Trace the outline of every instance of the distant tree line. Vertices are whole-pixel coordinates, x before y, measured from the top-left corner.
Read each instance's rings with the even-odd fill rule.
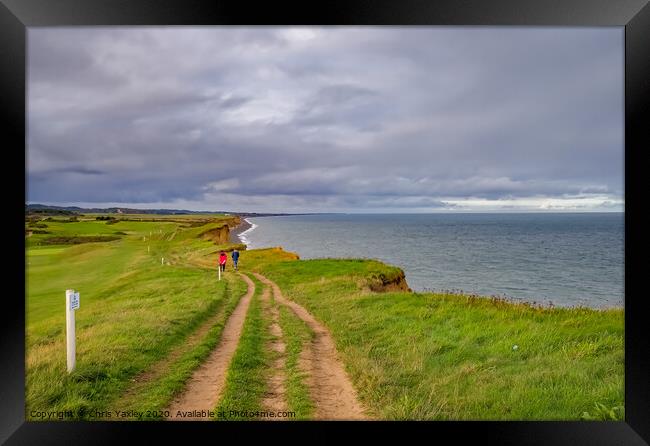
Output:
[[[26,211],[28,214],[47,215],[74,215],[78,213],[72,211],[60,209],[56,209],[44,208],[42,209],[29,209]]]

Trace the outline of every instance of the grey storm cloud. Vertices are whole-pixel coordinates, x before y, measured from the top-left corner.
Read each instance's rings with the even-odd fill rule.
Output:
[[[503,209],[539,208],[548,209],[621,209],[623,205],[623,28],[405,27],[176,27],[92,28],[29,28],[28,33],[28,138],[27,153],[28,201],[47,203],[117,203],[202,209],[224,209],[259,212],[472,209],[472,203],[493,203]]]

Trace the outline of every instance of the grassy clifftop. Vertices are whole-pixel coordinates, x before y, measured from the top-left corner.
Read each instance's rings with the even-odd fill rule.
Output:
[[[341,358],[364,404],[381,419],[409,419],[576,420],[582,418],[621,419],[624,390],[623,309],[544,308],[468,296],[409,292],[402,269],[371,260],[337,259],[301,260],[298,255],[276,248],[242,251],[239,266],[242,271],[258,270],[280,285],[285,296],[303,305],[331,331]],[[142,221],[123,220],[109,224],[93,217],[78,222],[44,221],[28,225],[49,233],[34,233],[27,238],[27,335],[26,402],[29,420],[31,410],[72,410],[84,417],[96,410],[106,410],[127,390],[134,377],[179,348],[178,361],[165,366],[159,381],[151,383],[136,400],[155,403],[152,409],[164,407],[174,389],[178,389],[209,350],[207,344],[185,351],[187,336],[219,309],[231,309],[246,287],[228,269],[223,282],[216,282],[215,272],[217,251],[233,246],[203,235],[208,231],[231,225],[230,217],[172,217]],[[77,315],[78,351],[77,371],[70,375],[65,374],[64,291],[71,287],[81,292],[81,307]],[[83,244],[47,244],[48,237],[86,237]]]
[[[246,286],[230,275],[218,283],[210,264],[197,267],[192,256],[203,257],[212,264],[217,262],[207,254],[227,245],[215,245],[215,240],[199,237],[201,231],[230,224],[231,217],[213,216],[206,222],[169,216],[148,221],[121,219],[111,224],[93,217],[82,217],[72,222],[54,219],[37,223],[49,234],[34,234],[26,239],[26,336],[26,419],[39,419],[37,413],[45,410],[72,411],[78,418],[89,418],[96,411],[106,410],[131,383],[132,379],[175,349],[185,348],[189,334],[217,311],[224,311],[223,324],[229,307],[238,300]],[[171,390],[178,388],[209,350],[202,344],[193,350],[179,354],[179,361],[169,366],[158,387],[147,388],[137,399],[141,401],[157,401],[162,407],[172,395]],[[79,291],[81,304],[76,316],[77,332],[77,368],[73,374],[66,374],[64,293],[69,287]],[[62,243],[53,245],[47,240],[54,236]],[[113,236],[110,242],[101,237]],[[81,239],[84,243],[74,244]]]
[[[382,419],[578,420],[582,418],[623,419],[624,321],[622,309],[599,310],[583,308],[544,308],[487,298],[448,294],[398,292],[376,293],[370,285],[382,277],[384,281],[397,280],[401,272],[398,268],[369,260],[343,260],[267,261],[252,265],[280,285],[287,296],[303,305],[330,328],[348,370],[363,400]]]

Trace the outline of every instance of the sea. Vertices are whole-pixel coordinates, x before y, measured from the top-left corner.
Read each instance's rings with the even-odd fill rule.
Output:
[[[438,213],[434,214],[322,214],[247,218],[252,226],[239,236],[249,249],[279,246],[298,254],[301,259],[328,258],[364,258],[377,259],[403,269],[409,286],[416,292],[455,292],[499,297],[544,305],[571,307],[578,306],[601,308],[624,306],[624,213]]]

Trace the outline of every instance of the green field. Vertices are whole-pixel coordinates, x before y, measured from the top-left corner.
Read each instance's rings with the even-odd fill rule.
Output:
[[[259,271],[278,284],[286,297],[303,305],[331,331],[342,360],[363,404],[379,419],[426,419],[545,420],[622,419],[624,386],[623,310],[540,308],[469,296],[372,291],[378,283],[398,280],[401,269],[370,260],[302,260],[279,249],[241,251],[241,272]],[[160,411],[165,407],[218,342],[223,325],[247,287],[239,277],[228,272],[220,283],[215,279],[216,252],[230,246],[216,243],[209,235],[233,220],[226,215],[159,216],[130,214],[111,224],[90,215],[68,222],[66,216],[25,226],[48,234],[34,232],[26,238],[26,312],[26,418],[40,419],[36,411],[71,411],[75,419],[96,419],[97,412],[112,410]],[[249,407],[258,405],[265,388],[271,356],[263,349],[268,341],[268,316],[260,307],[261,282],[257,287],[228,376],[224,396],[215,408],[244,403]],[[309,419],[314,409],[296,358],[311,336],[309,329],[284,306],[278,314],[286,345],[286,397],[288,409],[296,412],[298,419]],[[82,304],[77,312],[77,368],[71,375],[65,372],[65,289],[79,290]],[[73,245],[47,244],[48,237],[75,238],[83,243]],[[92,242],[82,237],[115,236],[114,241]],[[207,322],[214,325],[202,335],[196,335]],[[156,414],[143,418],[160,419]]]
[[[189,334],[211,315],[244,292],[245,286],[237,280],[216,281],[214,269],[176,264],[173,260],[182,238],[175,242],[167,241],[179,227],[179,223],[126,221],[110,225],[97,221],[82,221],[77,223],[47,222],[49,231],[60,236],[95,235],[118,231],[128,234],[115,241],[102,243],[91,243],[55,248],[40,245],[43,235],[33,235],[27,239],[27,295],[26,308],[27,330],[26,354],[27,358],[26,389],[27,419],[33,410],[70,410],[82,418],[88,418],[96,411],[106,410],[129,387],[129,380],[158,361],[183,342]],[[80,292],[81,307],[76,313],[77,342],[77,369],[70,376],[65,371],[65,291],[70,287]],[[206,350],[205,345],[197,345],[195,351],[187,352],[167,375],[168,382],[161,384],[162,388],[177,389],[202,358],[201,350]],[[157,390],[148,387],[138,400],[145,401]],[[203,240],[204,248],[213,249],[213,243]],[[177,379],[169,381],[169,375],[178,374]],[[158,406],[167,402],[163,396]]]
[[[382,419],[501,420],[578,420],[586,413],[594,417],[621,419],[624,393],[623,310],[539,308],[484,298],[472,298],[467,296],[411,293],[371,293],[359,284],[380,267],[378,262],[330,259],[266,263],[260,270],[279,285],[286,295],[304,306],[330,328],[347,369],[363,401]],[[597,403],[610,410],[598,410]]]

